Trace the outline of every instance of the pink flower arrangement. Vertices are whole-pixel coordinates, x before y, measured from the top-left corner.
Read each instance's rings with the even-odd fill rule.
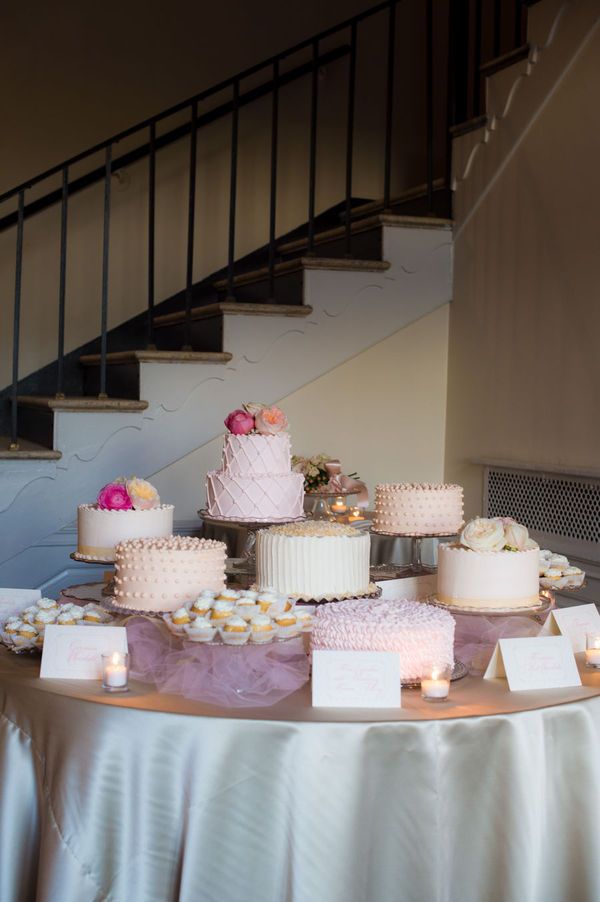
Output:
[[[229,432],[235,435],[246,435],[253,431],[255,424],[254,416],[241,409],[236,409],[227,416],[224,423]]]
[[[106,485],[100,490],[97,499],[98,508],[104,510],[129,510],[133,508],[133,504],[126,487],[123,483],[112,482]]]
[[[255,428],[258,433],[264,435],[275,435],[287,429],[288,423],[286,416],[280,409],[275,407],[261,409],[256,415],[255,420]]]
[[[99,492],[96,503],[99,509],[106,510],[124,511],[133,509],[140,510],[152,509],[160,505],[160,498],[155,487],[145,480],[133,476],[127,481],[123,476],[106,485]]]

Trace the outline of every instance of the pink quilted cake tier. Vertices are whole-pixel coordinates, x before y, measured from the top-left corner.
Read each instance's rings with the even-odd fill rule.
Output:
[[[373,522],[373,531],[401,535],[452,535],[460,531],[463,524],[463,488],[455,484],[404,483],[377,485],[375,491],[375,514]]]
[[[438,608],[419,602],[404,600],[352,600],[323,605],[317,610],[314,621],[311,642],[312,649],[384,651],[394,651],[400,654],[401,681],[415,681],[431,671],[434,666],[452,666],[454,662],[454,640],[455,620],[449,613]]]
[[[222,470],[229,475],[247,476],[283,474],[289,474],[291,469],[291,451],[289,434],[282,433],[275,435],[262,435],[258,434],[238,435],[230,434],[225,436],[222,455]]]
[[[263,522],[267,523],[295,519],[303,516],[304,480],[303,474],[289,472],[285,474],[275,475],[238,476],[219,471],[208,471],[206,479],[207,501],[207,509],[209,516],[219,519],[224,518],[252,522]]]

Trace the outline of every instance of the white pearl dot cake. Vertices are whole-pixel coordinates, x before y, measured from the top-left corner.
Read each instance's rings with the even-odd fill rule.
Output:
[[[185,603],[195,600],[201,590],[208,589],[219,591],[225,587],[225,568],[226,544],[219,541],[182,536],[170,536],[166,538],[146,539],[134,539],[120,543],[115,550],[115,590],[114,605],[130,609],[165,612],[176,610]]]
[[[367,594],[376,588],[370,581],[369,572],[370,550],[370,536],[349,526],[321,521],[308,521],[277,526],[257,532],[257,585],[273,587],[277,592],[306,600],[317,600],[350,597]]]
[[[321,649],[357,651],[397,651],[400,656],[401,679],[405,682],[418,680],[433,667],[454,665],[454,640],[455,620],[448,612],[420,602],[401,600],[351,600],[323,606],[317,610],[313,625],[311,644],[312,650]]]
[[[132,538],[163,537],[171,536],[173,529],[173,518],[174,506],[170,504],[163,504],[151,509],[143,510],[115,510],[101,509],[95,504],[83,504],[78,506],[77,514],[78,536],[78,554],[90,560],[115,560],[115,547],[118,543]]]
[[[463,522],[463,488],[453,484],[408,483],[378,484],[375,490],[375,514],[373,522],[373,531],[401,535],[453,535],[461,529]]]

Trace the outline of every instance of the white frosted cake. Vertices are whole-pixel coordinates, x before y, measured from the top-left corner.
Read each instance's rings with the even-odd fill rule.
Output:
[[[370,545],[370,536],[349,526],[323,521],[309,521],[272,527],[257,533],[256,557],[257,567],[257,584],[261,587],[271,587],[278,592],[307,600],[320,600],[328,598],[341,598],[367,594],[375,589],[369,579]]]
[[[463,488],[455,484],[404,483],[378,484],[375,490],[375,513],[373,521],[373,531],[378,532],[413,536],[426,535],[452,535],[460,530],[463,524]]]
[[[438,549],[437,597],[439,602],[459,608],[482,610],[511,610],[539,606],[539,550],[537,544],[530,539],[526,528],[507,518],[501,519],[476,518],[468,523],[461,535],[459,544],[441,544]]]
[[[114,560],[116,544],[131,538],[163,537],[172,535],[174,505],[162,504],[155,488],[148,482],[134,477],[128,480],[121,478],[103,487],[99,493],[96,503],[79,505],[77,511],[78,555],[89,560]]]
[[[317,610],[313,624],[311,644],[312,649],[384,651],[394,651],[400,654],[401,681],[416,681],[436,667],[453,666],[455,619],[447,612],[423,603],[404,600],[354,600],[324,605]]]
[[[207,512],[213,518],[258,522],[287,521],[303,517],[304,481],[302,474],[291,472],[291,450],[286,418],[280,409],[248,404],[248,409],[235,411],[227,417],[225,423],[229,430],[250,430],[245,432],[232,431],[224,437],[221,469],[208,472],[206,478]]]
[[[226,544],[217,541],[184,536],[170,536],[166,538],[134,539],[123,542],[117,546],[115,556],[115,590],[114,605],[130,609],[166,612],[175,610],[187,602],[194,601],[203,589],[219,591],[225,587],[225,568]]]

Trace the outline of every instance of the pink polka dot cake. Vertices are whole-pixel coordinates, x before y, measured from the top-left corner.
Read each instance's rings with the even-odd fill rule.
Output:
[[[314,619],[311,645],[312,649],[394,651],[400,654],[401,680],[405,682],[417,680],[433,666],[452,666],[454,662],[454,640],[455,620],[449,613],[433,606],[418,602],[405,600],[348,600],[321,606],[317,611]]]

